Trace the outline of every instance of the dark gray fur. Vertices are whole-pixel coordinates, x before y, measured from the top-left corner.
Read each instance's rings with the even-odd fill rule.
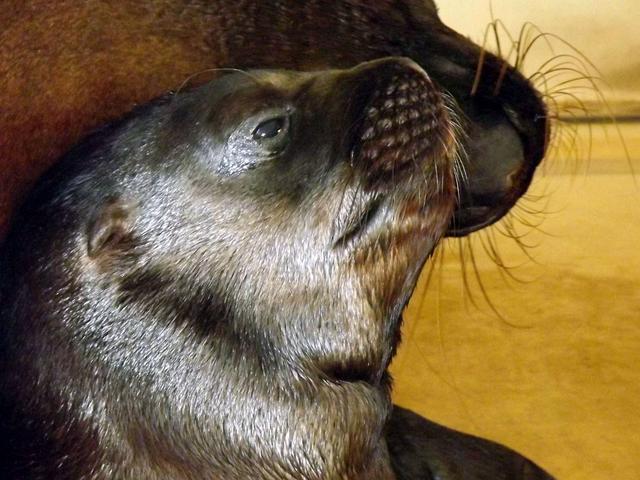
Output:
[[[97,133],[77,147],[40,183],[20,213],[0,256],[0,426],[2,479],[22,479],[451,479],[550,478],[531,463],[505,448],[448,430],[391,405],[387,369],[399,340],[400,313],[412,291],[420,269],[449,224],[454,207],[455,118],[446,100],[416,65],[400,58],[364,64],[352,70],[314,73],[254,72],[225,76],[201,88],[162,99]],[[389,137],[369,115],[373,107],[397,123],[402,113],[396,93],[388,94],[395,104],[388,113],[381,98],[390,86],[415,85],[423,128],[402,147],[379,150]],[[252,141],[254,128],[273,117],[290,119],[285,135],[263,143]],[[400,128],[393,141],[404,142]]]

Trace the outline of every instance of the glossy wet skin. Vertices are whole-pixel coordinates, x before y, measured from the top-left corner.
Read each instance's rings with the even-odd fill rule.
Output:
[[[183,474],[229,478],[394,478],[382,434],[391,408],[386,370],[397,344],[400,312],[410,295],[422,265],[446,229],[455,206],[455,119],[442,96],[423,71],[408,59],[386,59],[348,70],[309,74],[259,71],[225,76],[206,86],[162,100],[79,145],[39,187],[22,211],[0,259],[4,274],[2,288],[2,433],[20,474],[39,478],[34,471],[80,476],[100,472],[114,478],[183,478]],[[24,459],[26,455],[37,459],[31,472]]]
[[[38,176],[86,133],[131,109],[183,84],[191,75],[215,67],[296,69],[349,68],[358,63],[390,55],[405,55],[419,63],[442,90],[454,96],[467,139],[463,148],[468,152],[467,180],[460,190],[462,200],[447,234],[464,235],[492,223],[506,213],[527,188],[535,170],[544,155],[547,126],[546,111],[535,89],[517,72],[489,53],[482,57],[480,48],[440,22],[433,0],[321,0],[269,2],[258,1],[234,2],[219,0],[145,0],[137,2],[93,2],[90,9],[82,2],[50,2],[42,0],[9,1],[7,22],[0,48],[0,102],[7,113],[0,118],[0,165],[5,175],[0,178],[0,232],[6,231],[8,217]],[[58,32],[48,27],[53,24],[74,26]]]

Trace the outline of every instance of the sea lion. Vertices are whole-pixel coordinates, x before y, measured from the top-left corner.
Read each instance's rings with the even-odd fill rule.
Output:
[[[541,479],[550,477],[532,463],[504,447],[444,429],[391,404],[388,367],[399,341],[400,316],[425,261],[449,226],[457,201],[456,164],[459,160],[456,106],[412,60],[388,57],[346,70],[319,72],[252,71],[223,76],[206,85],[163,98],[100,131],[72,150],[37,186],[20,212],[0,254],[0,421],[2,479],[445,479]]]
[[[490,224],[506,213],[528,187],[535,169],[545,153],[548,124],[546,109],[535,89],[516,69],[444,25],[438,17],[434,0],[283,0],[276,2],[257,0],[123,0],[116,2],[104,0],[52,2],[48,0],[7,0],[0,13],[0,132],[0,239],[7,226],[9,215],[36,178],[88,131],[169,90],[179,88],[188,77],[207,69],[218,67],[298,69],[344,68],[388,55],[406,55],[419,63],[439,86],[453,96],[463,115],[464,147],[468,154],[467,177],[460,191],[461,199],[447,234],[461,236]]]

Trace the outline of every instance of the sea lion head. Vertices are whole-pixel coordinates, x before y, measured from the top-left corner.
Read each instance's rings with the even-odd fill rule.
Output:
[[[494,54],[447,26],[440,17],[434,0],[347,0],[336,2],[327,10],[325,2],[315,0],[298,4],[290,3],[274,5],[265,2],[255,5],[251,13],[252,22],[234,25],[235,35],[228,39],[229,65],[251,68],[267,66],[307,69],[351,66],[363,61],[391,55],[410,57],[423,68],[437,87],[453,98],[464,135],[463,139],[465,175],[459,189],[460,200],[447,233],[451,236],[463,236],[492,224],[507,214],[521,196],[527,191],[537,167],[545,156],[549,137],[550,116],[542,94],[520,70],[522,65],[513,65],[506,59]],[[521,42],[519,49],[527,50],[526,42]],[[295,21],[286,21],[287,16],[295,16]],[[245,8],[242,4],[234,13]]]
[[[50,426],[62,415],[68,438],[92,440],[92,469],[109,468],[127,478],[148,478],[172,471],[211,472],[230,478],[387,478],[386,447],[381,437],[390,404],[386,371],[398,339],[399,317],[427,257],[447,230],[456,202],[455,164],[458,154],[456,120],[448,102],[420,67],[405,58],[386,58],[343,70],[310,73],[255,71],[225,75],[209,84],[162,99],[95,135],[72,151],[36,190],[22,212],[1,259],[4,270],[1,312],[4,321],[2,382],[12,394],[8,416],[26,418],[22,404],[58,412]],[[54,438],[46,452],[62,451],[73,459],[74,447]]]

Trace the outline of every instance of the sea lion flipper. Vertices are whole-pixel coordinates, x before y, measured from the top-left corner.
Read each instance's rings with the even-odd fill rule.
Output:
[[[399,480],[500,480],[551,480],[554,478],[527,458],[508,448],[493,442],[447,428],[430,421],[408,410],[394,405],[393,413],[388,424],[386,438],[394,469]]]

